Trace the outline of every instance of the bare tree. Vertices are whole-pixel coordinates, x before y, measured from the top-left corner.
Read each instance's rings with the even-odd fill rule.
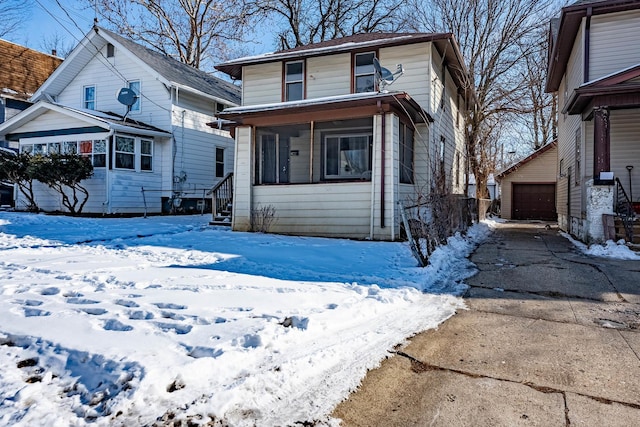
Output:
[[[40,49],[44,52],[51,53],[61,58],[65,58],[73,49],[74,47],[73,43],[67,42],[65,38],[57,32],[53,33],[45,36],[44,35],[40,43]]]
[[[210,68],[212,60],[217,61],[226,58],[230,44],[241,40],[251,13],[248,2],[241,0],[97,0],[97,12],[100,19],[107,21],[109,26],[121,34],[196,68]],[[94,1],[84,0],[93,7]]]
[[[0,0],[0,38],[2,38],[13,33],[17,30],[29,19],[32,2],[28,0],[18,2],[14,1]]]
[[[404,2],[403,0],[257,0],[256,7],[269,18],[276,19],[278,31],[276,36],[278,47],[282,49],[287,49],[312,43],[324,41],[360,33],[387,31],[393,32],[408,28],[407,22],[403,17],[400,7]]]
[[[410,10],[416,30],[435,32],[452,32],[458,41],[468,67],[476,97],[476,106],[467,112],[467,129],[468,155],[471,171],[475,176],[477,187],[477,198],[488,198],[486,185],[489,174],[494,171],[501,149],[500,132],[511,115],[523,113],[522,100],[524,84],[523,76],[519,72],[521,63],[526,60],[537,47],[529,36],[547,25],[552,0],[411,0]]]

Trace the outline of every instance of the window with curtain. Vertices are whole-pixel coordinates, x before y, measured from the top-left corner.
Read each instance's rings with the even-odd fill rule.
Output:
[[[327,135],[324,140],[324,179],[347,179],[351,178],[366,179],[370,179],[371,165],[371,155],[372,135]]]

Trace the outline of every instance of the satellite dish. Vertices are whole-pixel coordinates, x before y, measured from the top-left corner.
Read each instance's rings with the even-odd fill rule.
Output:
[[[117,100],[122,104],[128,107],[131,107],[137,101],[138,97],[134,90],[124,87],[126,88],[121,88],[117,96]]]
[[[375,76],[380,93],[381,92],[386,92],[385,88],[395,82],[404,72],[402,64],[398,64],[396,71],[392,73],[390,70],[381,66],[377,58],[373,57],[373,64],[375,72]]]

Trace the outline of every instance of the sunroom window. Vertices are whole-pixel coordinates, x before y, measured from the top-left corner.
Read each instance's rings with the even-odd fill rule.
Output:
[[[355,134],[353,135],[329,135],[325,137],[324,146],[324,175],[325,179],[369,178],[371,169],[371,154],[372,136],[365,134]]]
[[[115,151],[115,167],[121,169],[135,169],[135,139],[131,137],[116,136]]]
[[[84,157],[86,157],[91,160],[93,167],[106,167],[106,140],[87,140],[79,142],[80,150],[80,154]]]

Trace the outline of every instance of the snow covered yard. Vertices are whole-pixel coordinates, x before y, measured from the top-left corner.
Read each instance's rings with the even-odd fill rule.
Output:
[[[338,424],[327,415],[394,346],[419,331],[435,327],[465,306],[458,295],[466,286],[461,282],[475,271],[465,256],[489,233],[486,225],[475,226],[467,239],[455,238],[435,253],[430,267],[419,269],[406,244],[239,233],[207,226],[208,216],[96,219],[0,212],[0,424],[21,426],[152,425],[174,417],[205,425],[259,426],[286,425],[309,421],[319,424]]]

